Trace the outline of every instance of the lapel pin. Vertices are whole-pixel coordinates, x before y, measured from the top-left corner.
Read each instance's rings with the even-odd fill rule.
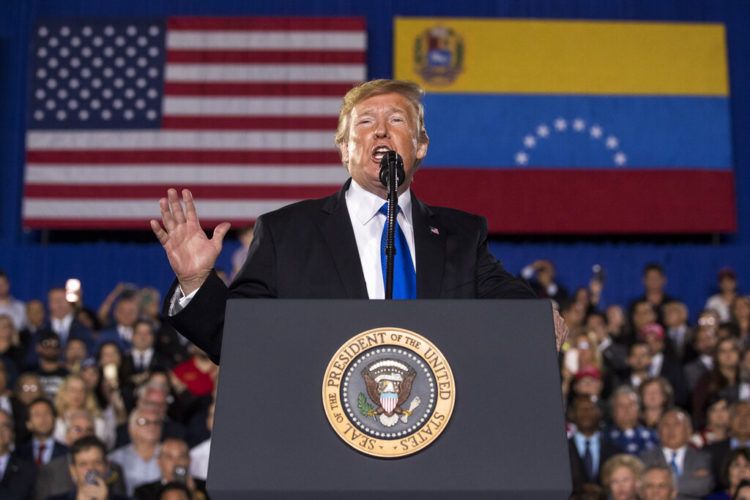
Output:
[[[435,235],[438,235],[438,237],[440,233],[438,229],[439,228],[433,227],[435,226],[430,226],[430,232]]]

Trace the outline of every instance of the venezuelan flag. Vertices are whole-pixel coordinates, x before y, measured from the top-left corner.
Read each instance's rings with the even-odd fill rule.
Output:
[[[736,226],[725,30],[721,24],[425,18],[397,18],[395,22],[395,77],[419,82],[428,91],[425,100],[427,130],[431,139],[428,156],[416,178],[415,189],[427,202],[459,207],[488,216],[490,231],[512,233],[701,233],[734,231]]]

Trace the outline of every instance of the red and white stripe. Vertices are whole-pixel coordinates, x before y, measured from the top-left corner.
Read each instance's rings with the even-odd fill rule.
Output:
[[[347,176],[333,143],[341,97],[353,85],[366,79],[366,32],[363,18],[171,18],[168,23],[162,127],[158,130],[67,130],[63,131],[31,130],[27,134],[24,225],[33,228],[148,228],[148,219],[159,217],[158,200],[169,187],[193,189],[202,222],[208,226],[224,220],[243,224],[266,212],[301,199],[323,196],[335,191]]]

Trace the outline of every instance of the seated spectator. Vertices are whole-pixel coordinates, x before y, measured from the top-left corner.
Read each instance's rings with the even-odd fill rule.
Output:
[[[686,305],[681,302],[673,301],[664,304],[662,313],[664,318],[665,327],[668,346],[667,352],[671,352],[675,354],[676,359],[680,362],[684,361],[689,341],[688,310]]]
[[[197,479],[205,481],[207,477],[211,443],[211,439],[209,434],[209,438],[194,447],[190,451],[190,460],[191,458],[190,474]],[[213,402],[209,408],[206,420],[206,426],[210,434],[212,430],[215,405]]]
[[[62,494],[73,489],[75,485],[69,469],[69,454],[52,459],[48,464],[41,467],[38,472],[34,492],[34,500],[45,500],[50,496]],[[86,436],[94,436],[94,419],[90,413],[85,410],[76,410],[68,413],[65,424],[66,430],[65,443],[70,449],[77,440]],[[125,495],[125,488],[123,472],[119,465],[115,463],[110,463],[108,473],[104,478],[108,488],[112,493]]]
[[[157,460],[161,435],[162,420],[155,410],[136,408],[130,415],[128,425],[130,443],[111,452],[109,456],[110,460],[120,465],[125,473],[126,494],[131,497],[138,486],[160,479],[160,473]]]
[[[744,345],[750,345],[750,296],[740,296],[736,298],[731,310],[732,314],[732,321],[737,327],[740,339]]]
[[[731,321],[731,316],[730,309],[737,296],[737,283],[736,274],[732,268],[724,267],[718,273],[718,285],[719,293],[711,296],[707,301],[705,305],[705,309],[710,309],[715,311],[718,315],[721,323],[725,323]]]
[[[205,482],[196,480],[189,474],[190,466],[190,457],[187,444],[183,440],[168,438],[162,444],[158,453],[158,463],[161,476],[158,480],[139,486],[135,491],[134,496],[135,500],[158,500],[165,486],[173,482],[181,482],[186,485],[190,493],[190,497],[195,500],[205,500]]]
[[[613,444],[602,438],[600,431],[602,416],[601,411],[594,398],[587,396],[579,396],[574,398],[569,408],[569,419],[576,425],[576,432],[568,441],[574,492],[594,492],[601,491],[601,467],[610,457],[622,451]]]
[[[632,306],[629,318],[630,330],[631,337],[635,339],[640,338],[640,334],[644,326],[653,323],[657,322],[658,317],[652,304],[645,300],[641,300],[635,302]]]
[[[14,440],[14,425],[12,417],[7,411],[0,409],[0,498],[7,499],[23,499],[30,498],[34,486],[35,470],[33,464],[20,458],[15,454],[11,454],[11,450]]]
[[[692,427],[689,416],[682,410],[674,408],[665,412],[660,421],[658,430],[659,434],[660,447],[647,450],[641,453],[640,457],[646,466],[652,466],[656,465],[670,467],[677,479],[677,492],[680,498],[701,498],[711,492],[714,484],[711,472],[711,458],[709,454],[703,451],[694,449],[688,446],[690,437],[692,433]]]
[[[620,386],[612,395],[610,402],[613,424],[606,433],[606,438],[626,453],[637,455],[646,450],[653,448],[659,444],[656,432],[639,424],[639,398],[637,392],[629,386]]]
[[[169,397],[170,399],[169,387],[164,383],[158,382],[155,380],[151,380],[136,390],[137,397],[135,409],[144,409],[155,412],[161,424],[161,434],[163,438],[172,437],[182,439],[186,439],[186,430],[180,419],[176,420],[168,417],[167,413],[169,409]],[[117,446],[123,446],[129,442],[129,432],[121,425],[117,430]]]
[[[101,331],[97,345],[107,342],[112,342],[117,343],[123,353],[127,353],[131,348],[132,343],[133,327],[138,319],[139,313],[137,300],[133,294],[122,294],[116,304],[113,312],[114,324],[110,327]]]
[[[708,400],[706,414],[706,426],[699,432],[695,433],[691,439],[691,444],[699,449],[711,444],[721,441],[727,438],[729,434],[730,410],[729,412],[730,402],[725,396],[718,395]]]
[[[64,440],[67,432],[66,423],[66,417],[70,412],[85,410],[95,419],[95,434],[110,450],[115,444],[117,422],[113,410],[109,408],[103,412],[100,408],[93,393],[88,390],[83,379],[77,375],[69,375],[60,386],[55,403],[58,416],[55,425],[54,438],[60,441]]]
[[[27,372],[20,375],[16,382],[12,399],[13,403],[13,415],[15,422],[16,447],[26,442],[30,439],[30,433],[26,425],[28,418],[28,406],[34,401],[43,395],[41,388],[41,382],[39,376],[35,373],[31,372]]]
[[[750,480],[750,449],[742,447],[732,450],[727,458],[726,462],[722,466],[722,484],[729,484],[726,490],[714,493],[708,496],[706,500],[730,500],[734,498],[736,494],[741,482]]]
[[[697,425],[702,427],[705,423],[705,410],[707,401],[717,395],[725,395],[733,400],[738,400],[740,377],[740,350],[737,340],[733,338],[719,340],[715,353],[712,370],[702,376],[695,386],[692,396],[692,410],[693,418]]]
[[[67,493],[50,497],[49,500],[89,499],[94,500],[123,500],[127,498],[109,491],[109,488],[105,479],[108,474],[108,463],[104,444],[94,436],[85,436],[74,442],[70,452],[70,464],[69,468],[75,487]]]
[[[536,293],[539,298],[549,298],[561,305],[567,301],[568,297],[568,292],[566,288],[556,282],[556,270],[554,264],[548,260],[537,260],[523,268],[520,275],[527,280]]]
[[[69,451],[66,446],[53,438],[53,433],[56,414],[55,409],[51,402],[45,398],[41,397],[30,403],[28,410],[28,419],[26,424],[33,437],[30,441],[19,446],[15,453],[21,458],[34,463],[38,467],[48,463],[54,458],[64,455]]]
[[[688,363],[684,366],[684,374],[688,389],[692,394],[697,383],[705,374],[710,372],[714,366],[714,356],[718,339],[714,328],[710,327],[697,327],[693,341],[693,349],[697,357],[692,361]]]
[[[170,369],[172,360],[155,350],[155,336],[153,324],[147,320],[138,320],[133,327],[132,350],[123,358],[123,369],[126,379],[130,386],[135,387],[143,384],[148,378],[151,372],[155,369]]]
[[[743,447],[746,448],[750,447],[750,402],[745,401],[741,401],[733,404],[730,410],[730,419],[729,436],[727,439],[708,445],[705,449],[711,454],[713,467],[713,473],[717,483],[721,489],[727,489],[729,485],[724,481],[724,477],[722,473],[722,468],[732,450]]]
[[[637,341],[629,347],[627,362],[627,368],[623,373],[618,385],[628,385],[636,389],[649,377],[649,368],[652,357],[650,347],[645,342]]]
[[[19,373],[19,369],[23,363],[23,351],[21,347],[18,332],[11,318],[6,315],[0,315],[0,362],[4,363],[7,375],[10,377],[10,384],[14,383]]]
[[[48,330],[41,332],[37,339],[36,351],[38,358],[38,366],[34,371],[38,374],[41,381],[42,390],[49,399],[54,400],[60,385],[65,377],[69,374],[67,369],[63,366],[60,356],[60,341],[57,334]]]
[[[669,467],[662,465],[647,466],[641,476],[640,487],[640,500],[670,500],[677,498],[677,490],[676,479],[672,471]]]
[[[636,457],[626,454],[618,454],[608,459],[602,468],[602,482],[608,494],[608,499],[615,500],[638,500],[638,492],[640,484],[640,477],[643,471],[644,467],[643,463]]]
[[[26,323],[26,319],[25,306],[23,302],[14,298],[11,294],[10,286],[11,284],[7,275],[4,271],[0,270],[0,315],[7,315],[11,320],[16,330],[20,330],[24,328]]]
[[[642,404],[641,420],[646,427],[655,429],[658,425],[665,410],[673,405],[673,394],[671,385],[667,380],[662,377],[648,378],[639,386],[638,390]]]
[[[64,366],[69,372],[75,374],[79,373],[81,364],[88,356],[87,346],[83,340],[77,338],[73,338],[68,341],[64,351]]]
[[[640,331],[641,338],[648,344],[652,355],[649,367],[649,375],[652,377],[660,376],[668,380],[673,390],[674,403],[679,406],[683,407],[687,406],[689,396],[686,383],[684,379],[683,369],[679,361],[671,350],[667,349],[667,342],[665,336],[664,329],[659,323],[650,323],[643,326]]]

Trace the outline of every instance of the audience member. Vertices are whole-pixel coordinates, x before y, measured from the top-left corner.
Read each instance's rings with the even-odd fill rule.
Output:
[[[684,303],[676,301],[666,303],[662,308],[662,312],[666,331],[666,337],[669,344],[668,352],[672,352],[681,363],[684,360],[689,342],[688,309]]]
[[[703,451],[694,449],[688,446],[690,437],[692,433],[692,427],[689,416],[683,411],[678,409],[670,409],[662,417],[658,427],[660,447],[647,450],[641,453],[640,457],[646,466],[660,465],[670,467],[677,480],[677,488],[678,498],[702,498],[713,490],[714,481],[711,472],[711,458],[709,454]]]
[[[21,346],[19,334],[11,318],[4,314],[0,314],[0,361],[5,365],[6,373],[10,378],[10,384],[14,382],[19,373],[19,368],[23,366],[23,362],[24,354]]]
[[[743,447],[747,448],[750,447],[750,402],[742,401],[734,404],[730,409],[730,419],[729,436],[727,439],[713,443],[705,448],[710,454],[712,458],[712,464],[714,477],[721,489],[726,489],[729,485],[723,481],[722,468],[732,450]]]
[[[107,342],[113,342],[118,344],[122,352],[127,353],[131,348],[132,343],[133,329],[139,315],[138,304],[135,296],[131,294],[121,295],[115,306],[113,315],[114,323],[110,328],[105,329],[100,332],[97,346]]]
[[[729,401],[725,396],[718,395],[708,400],[706,411],[706,424],[700,431],[695,433],[691,439],[691,444],[699,449],[711,444],[724,440],[728,437],[730,420]]]
[[[604,368],[608,371],[609,374],[615,375],[623,373],[628,367],[627,363],[628,349],[622,344],[618,343],[612,338],[608,329],[605,315],[599,312],[595,312],[588,315],[585,321],[585,330],[595,337],[597,344],[597,348],[601,356]]]
[[[613,424],[607,432],[606,437],[623,451],[630,454],[637,455],[646,450],[653,448],[658,445],[658,439],[655,431],[639,424],[639,398],[637,392],[629,386],[622,386],[615,390],[610,400],[611,412]]]
[[[622,307],[616,304],[612,304],[607,307],[605,312],[608,332],[611,338],[620,344],[627,345],[632,341],[628,336],[625,314]]]
[[[29,404],[27,426],[32,436],[31,441],[22,445],[15,451],[19,458],[35,463],[39,467],[50,462],[54,458],[66,454],[68,450],[66,446],[60,442],[55,440],[53,436],[56,414],[53,404],[45,398],[41,397]]]
[[[165,485],[174,482],[180,482],[185,484],[194,500],[205,500],[205,482],[194,479],[190,474],[190,457],[187,444],[183,440],[168,438],[162,443],[158,453],[158,463],[161,477],[155,481],[139,486],[135,491],[134,496],[135,500],[158,500]]]
[[[708,327],[697,327],[693,341],[693,348],[697,356],[694,360],[686,364],[684,368],[685,379],[689,390],[692,393],[699,380],[713,369],[714,365],[713,359],[717,343],[717,337],[714,328]]]
[[[650,346],[644,342],[638,341],[630,345],[626,362],[627,366],[622,375],[620,384],[629,385],[637,390],[645,380],[649,378],[649,369],[652,357]]]
[[[38,338],[36,349],[38,357],[38,364],[35,370],[40,379],[42,389],[46,396],[52,400],[55,398],[60,385],[69,372],[63,365],[60,356],[60,341],[57,334],[51,331],[47,330],[41,332]]]
[[[730,309],[737,296],[737,283],[736,274],[732,268],[724,267],[718,273],[718,285],[719,293],[713,295],[706,301],[705,308],[713,310],[719,315],[720,322],[725,323],[731,321],[731,314]]]
[[[85,436],[74,442],[70,452],[70,474],[75,485],[73,489],[66,493],[50,497],[49,500],[67,500],[71,499],[82,500],[123,500],[127,498],[110,491],[105,479],[108,474],[108,464],[104,443],[94,436]]]
[[[65,368],[71,373],[77,374],[80,370],[81,364],[88,356],[87,346],[83,340],[76,338],[70,338],[64,350],[64,354],[63,359]]]
[[[738,336],[745,346],[750,346],[750,296],[741,296],[736,298],[732,307],[732,322],[737,326]]]
[[[95,419],[95,434],[110,450],[115,444],[117,422],[113,411],[110,407],[104,412],[100,409],[93,392],[88,389],[83,379],[78,375],[69,375],[60,386],[55,403],[58,416],[56,420],[54,438],[62,442],[67,434],[66,417],[70,412],[85,410]]]
[[[645,380],[638,388],[638,390],[642,404],[641,420],[646,427],[656,429],[664,412],[673,405],[673,393],[671,385],[667,380],[662,377],[653,377]]]
[[[727,338],[718,342],[713,361],[713,369],[702,376],[696,384],[692,396],[692,411],[693,419],[700,428],[705,424],[705,411],[707,401],[713,396],[724,395],[733,400],[737,400],[740,378],[740,350],[737,340],[733,338]]]
[[[750,448],[741,447],[731,451],[725,462],[722,466],[722,484],[728,484],[726,490],[716,492],[706,497],[709,500],[731,500],[735,495],[739,487],[741,482],[750,480]]]
[[[549,298],[561,305],[568,301],[568,292],[566,288],[556,282],[556,270],[554,264],[549,260],[542,259],[533,262],[522,269],[521,276],[526,279],[540,298]]]
[[[640,500],[670,500],[677,498],[677,489],[675,476],[670,468],[664,465],[654,465],[646,467],[641,477]]]
[[[608,495],[607,499],[616,500],[638,500],[638,492],[640,484],[640,477],[644,469],[644,465],[637,457],[626,454],[618,454],[608,459],[602,468],[602,482]]]
[[[33,490],[35,477],[35,469],[32,463],[22,459],[16,454],[11,454],[11,450],[14,440],[14,424],[11,416],[5,409],[0,409],[0,498],[7,499],[29,499]]]
[[[45,306],[41,300],[34,299],[26,302],[26,322],[24,327],[20,332],[20,341],[27,360],[23,363],[28,366],[28,354],[33,351],[33,347],[35,343],[36,334],[47,326]]]
[[[656,263],[649,263],[644,268],[642,276],[642,284],[644,288],[644,294],[631,302],[631,312],[633,312],[636,304],[645,302],[650,305],[656,317],[656,321],[663,325],[663,318],[661,314],[663,304],[676,300],[665,292],[665,288],[668,282],[666,274],[662,266]]]
[[[665,337],[664,329],[659,323],[650,323],[643,326],[640,332],[641,336],[649,346],[651,353],[651,362],[649,366],[649,375],[652,377],[660,376],[668,380],[673,390],[674,403],[682,407],[686,407],[688,402],[689,395],[686,382],[684,380],[683,369],[679,361],[671,350],[667,349],[667,345]]]
[[[66,296],[65,288],[51,288],[48,293],[48,305],[50,316],[49,328],[58,335],[60,345],[63,349],[67,343],[69,338],[79,338],[84,340],[90,350],[93,346],[93,339],[89,330],[75,318],[75,310],[73,304],[67,301]]]
[[[191,458],[190,474],[197,479],[205,481],[207,478],[211,441],[210,433],[213,427],[213,422],[215,405],[213,402],[209,407],[206,421],[206,425],[210,437],[194,447],[190,451],[190,460]]]
[[[112,451],[109,456],[111,461],[119,464],[125,472],[126,491],[128,496],[132,496],[135,490],[139,486],[159,479],[160,473],[157,460],[161,435],[162,420],[156,411],[148,409],[141,409],[137,408],[130,413],[128,428],[131,443]]]
[[[26,324],[26,315],[25,306],[23,302],[14,298],[11,294],[10,287],[11,283],[7,275],[4,271],[0,270],[0,315],[6,315],[10,317],[14,325],[16,330],[20,330],[24,328]]]
[[[171,360],[159,352],[155,350],[155,335],[153,325],[150,321],[141,319],[136,322],[133,327],[132,350],[123,358],[123,370],[128,383],[133,387],[143,384],[148,378],[152,370],[157,369],[167,369],[171,367]]]

